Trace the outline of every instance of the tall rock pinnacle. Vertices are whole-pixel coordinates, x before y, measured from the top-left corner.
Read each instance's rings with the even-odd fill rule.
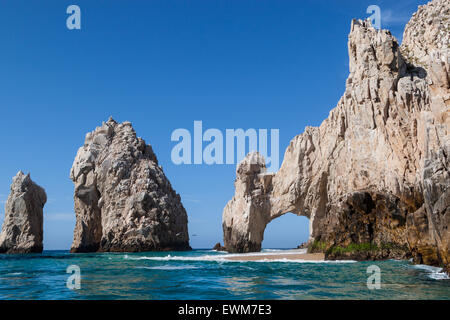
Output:
[[[264,160],[250,162],[251,155],[238,165],[234,196],[225,207],[223,214],[224,244],[229,251],[243,252],[260,250],[265,227],[272,220],[288,212],[310,218],[310,249],[323,248],[328,259],[340,258],[340,254],[351,245],[370,244],[371,250],[351,253],[347,258],[372,259],[414,257],[416,262],[443,266],[450,270],[450,104],[449,67],[450,63],[449,20],[450,2],[446,0],[435,0],[419,8],[406,27],[401,48],[388,30],[375,30],[368,21],[352,20],[348,44],[350,72],[342,98],[319,127],[307,127],[304,132],[293,139],[286,151],[281,168],[276,174],[265,174]]]
[[[27,175],[19,171],[13,179],[11,186],[11,191],[5,206],[5,218],[0,236],[0,253],[40,253],[43,249],[43,208],[47,200],[46,194],[44,189],[34,183],[31,179],[29,174]]]
[[[85,143],[78,151],[71,170],[70,176],[75,185],[74,197],[76,217],[76,224],[71,252],[112,251],[129,251],[190,250],[187,223],[187,215],[179,197],[164,174],[150,145],[137,136],[130,122],[118,123],[111,118],[86,136]]]

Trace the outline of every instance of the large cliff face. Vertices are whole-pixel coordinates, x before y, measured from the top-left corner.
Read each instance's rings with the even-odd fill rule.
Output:
[[[71,252],[111,251],[127,251],[190,250],[187,224],[187,215],[179,196],[173,189],[169,181],[165,176],[150,145],[146,145],[145,141],[137,137],[130,123],[126,122],[120,124],[111,119],[86,136],[85,143],[78,151],[70,175],[75,184],[75,192],[74,196],[76,217],[76,224]]]
[[[30,175],[26,175],[20,171],[13,179],[11,186],[11,191],[6,202],[5,209],[5,218],[0,236],[0,253],[40,253],[43,249],[43,208],[47,200],[45,191],[31,180]]]
[[[251,154],[238,165],[235,196],[225,207],[223,215],[224,243],[229,252],[260,251],[265,226],[272,220],[287,212],[307,216],[310,220],[310,250],[324,250],[328,259],[347,257],[363,259],[400,258],[412,256],[420,263],[449,266],[450,187],[450,138],[448,132],[450,128],[449,45],[449,2],[444,0],[439,0],[420,7],[406,27],[401,48],[388,30],[374,30],[369,21],[352,20],[348,44],[350,71],[344,95],[320,127],[307,127],[304,133],[294,137],[286,151],[281,168],[276,174],[265,173],[264,161],[258,154]]]

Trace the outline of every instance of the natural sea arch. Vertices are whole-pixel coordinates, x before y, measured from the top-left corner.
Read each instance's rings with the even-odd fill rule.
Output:
[[[327,174],[321,174],[315,177],[317,182],[313,189],[317,191],[306,197],[305,189],[310,190],[312,187],[309,180],[305,176],[306,182],[301,183],[297,180],[298,174],[293,174],[298,166],[283,166],[277,173],[267,172],[264,159],[257,153],[251,153],[237,166],[235,185],[235,195],[227,204],[224,209],[222,219],[224,245],[229,252],[243,253],[248,252],[257,252],[261,250],[265,229],[271,222],[275,221],[285,214],[292,213],[298,216],[303,216],[309,219],[309,234],[308,241],[315,240],[321,233],[323,218],[325,214],[327,199],[326,195],[327,183]]]

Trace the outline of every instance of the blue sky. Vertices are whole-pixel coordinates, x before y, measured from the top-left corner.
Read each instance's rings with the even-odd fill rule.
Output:
[[[1,118],[0,223],[4,216],[4,205],[12,178],[18,171],[31,172],[31,178],[46,189],[48,200],[44,210],[44,249],[69,249],[72,240],[75,218],[73,207],[73,185],[68,175],[77,150],[83,144],[85,134],[112,116],[118,121],[131,121],[138,135],[151,144],[166,174],[179,194],[188,213],[192,248],[209,248],[222,239],[221,217],[224,206],[234,193],[235,165],[173,165],[170,156],[175,143],[170,140],[173,129],[184,128],[193,131],[193,120],[202,120],[204,128],[231,129],[280,129],[280,163],[290,140],[308,125],[319,126],[343,94],[348,70],[347,41],[351,18],[367,18],[366,8],[373,3],[381,7],[381,25],[400,39],[405,24],[418,5],[427,1],[387,1],[247,0],[61,1],[0,1],[0,112]],[[308,219],[288,214],[268,224],[263,247],[294,247],[308,238]],[[66,9],[71,3],[81,7],[81,30],[67,30],[66,25]]]

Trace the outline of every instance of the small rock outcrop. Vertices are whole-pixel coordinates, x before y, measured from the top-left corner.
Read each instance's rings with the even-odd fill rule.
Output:
[[[187,215],[179,196],[173,189],[160,166],[151,146],[146,144],[144,140],[138,138],[130,122],[118,123],[111,118],[86,136],[85,144],[79,149],[71,170],[70,176],[75,185],[74,197],[76,218],[76,224],[71,252],[120,251],[134,252],[139,251],[190,250],[187,222]]]
[[[223,214],[224,246],[231,252],[260,251],[266,225],[272,220],[288,212],[306,216],[310,219],[309,251],[324,251],[328,259],[350,258],[365,259],[405,258],[413,257],[416,262],[446,267],[448,272],[450,264],[450,83],[449,1],[435,0],[419,8],[405,28],[402,46],[387,30],[375,30],[368,21],[352,20],[348,44],[350,73],[347,80],[345,93],[320,127],[307,127],[304,133],[294,137],[286,151],[281,168],[277,173],[266,173],[265,160],[258,154],[250,154],[237,167],[234,196],[225,207]]]
[[[43,250],[43,208],[47,200],[45,190],[32,181],[29,174],[25,175],[23,172],[19,171],[13,179],[11,186],[11,192],[7,199],[5,207],[5,216],[0,237],[0,253],[41,253]]]
[[[213,246],[213,250],[220,251],[226,251],[226,248],[221,245],[221,243],[216,243],[214,247]]]
[[[307,249],[309,247],[309,243],[307,242],[303,242],[305,243],[302,243],[295,248],[297,249]]]

